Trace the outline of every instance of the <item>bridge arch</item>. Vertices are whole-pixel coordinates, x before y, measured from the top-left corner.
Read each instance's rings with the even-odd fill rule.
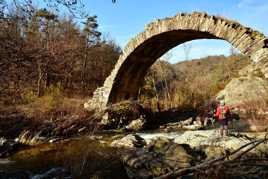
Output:
[[[188,41],[199,39],[221,39],[228,42],[242,53],[250,57],[252,61],[257,62],[268,58],[268,38],[263,34],[248,27],[246,27],[235,21],[229,20],[225,18],[217,16],[209,15],[205,13],[194,12],[190,14],[180,13],[172,17],[154,21],[146,26],[144,31],[140,33],[129,41],[119,58],[114,68],[109,77],[107,77],[102,87],[99,88],[94,92],[93,97],[88,103],[91,108],[104,108],[107,104],[114,103],[124,100],[131,99],[136,99],[138,94],[139,89],[148,70],[153,63],[166,52],[176,46]]]

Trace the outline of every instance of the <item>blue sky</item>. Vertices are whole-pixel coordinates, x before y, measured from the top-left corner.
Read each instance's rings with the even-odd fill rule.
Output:
[[[246,26],[253,28],[262,32],[267,36],[268,34],[268,0],[226,0],[222,1],[206,0],[130,0],[120,0],[115,4],[110,3],[111,0],[88,0],[85,4],[90,14],[95,14],[98,16],[98,20],[100,24],[100,30],[108,34],[123,48],[130,38],[134,37],[139,32],[143,31],[145,25],[156,19],[175,15],[176,13],[181,12],[204,11],[210,14],[224,16],[230,19],[236,20]],[[191,49],[189,54],[189,58],[198,58],[210,55],[222,55],[220,54],[228,55],[230,52],[230,44],[221,40],[199,40],[191,42]],[[185,59],[185,54],[181,45],[171,50],[171,57],[170,61],[174,63],[174,62]]]
[[[268,34],[268,0],[191,0],[117,0],[117,3],[113,4],[110,0],[81,0],[85,5],[87,10],[90,15],[97,15],[100,26],[99,30],[116,41],[122,48],[127,44],[128,40],[144,29],[145,25],[156,19],[163,18],[170,16],[173,16],[179,12],[188,12],[197,11],[206,12],[212,15],[219,15],[224,16],[230,19],[236,20],[242,24],[262,32],[267,36]],[[192,47],[188,58],[198,58],[210,55],[222,55],[220,54],[228,55],[230,51],[230,46],[227,42],[219,40],[199,40],[190,42]],[[172,57],[170,61],[174,63],[174,62],[185,59],[185,55],[181,45],[171,50]]]

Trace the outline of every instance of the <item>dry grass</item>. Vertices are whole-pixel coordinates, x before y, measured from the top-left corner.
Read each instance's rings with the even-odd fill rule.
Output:
[[[53,98],[53,97],[49,95],[45,95],[45,96],[38,98],[34,101],[31,103],[23,105],[18,105],[16,108],[21,112],[23,112],[26,116],[30,118],[35,117],[42,115],[43,115],[52,111],[62,111],[66,113],[73,114],[80,113],[82,109],[83,111],[83,104],[85,100],[81,98],[74,98],[62,97],[54,99]]]
[[[84,99],[80,98],[66,98],[68,97],[56,98],[56,99],[61,101],[55,101],[58,105],[51,105],[51,96],[47,95],[37,99],[33,102],[28,104],[15,106],[4,109],[6,110],[0,109],[0,135],[10,138],[15,138],[26,131],[29,133],[27,140],[31,140],[34,136],[38,134],[43,137],[47,138],[54,137],[69,137],[87,134],[95,130],[97,126],[97,122],[91,118],[92,112],[84,111],[83,105]]]
[[[188,108],[197,109],[203,106],[208,101],[214,98],[217,93],[225,87],[232,78],[238,76],[238,70],[249,64],[249,60],[247,57],[238,55],[233,55],[228,57],[220,56],[212,56],[201,59],[182,62],[172,65],[166,62],[160,61],[153,65],[146,77],[145,83],[140,93],[140,101],[144,104],[151,105],[153,110],[167,110],[173,108]]]

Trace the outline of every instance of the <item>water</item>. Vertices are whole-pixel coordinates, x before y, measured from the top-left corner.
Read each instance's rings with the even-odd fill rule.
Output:
[[[177,132],[172,132],[166,133],[162,132],[146,133],[136,133],[147,141],[149,142],[150,141],[153,139],[157,138],[158,137],[163,137],[171,139],[175,139],[175,138],[180,136],[183,132],[181,131]]]
[[[119,156],[123,149],[118,149],[109,147],[109,143],[113,140],[124,136],[128,134],[117,134],[113,133],[107,134],[102,133],[94,137],[84,137],[60,141],[56,143],[49,143],[23,149],[6,159],[0,159],[0,179],[8,177],[5,176],[10,176],[21,179],[38,174],[46,172],[46,171],[60,167],[66,169],[70,174],[72,178],[82,179],[85,178],[87,179],[92,178],[96,179],[107,178],[123,179],[128,178]],[[209,140],[214,137],[218,137],[214,134],[216,130],[205,130],[201,131],[185,131],[169,132],[169,133],[157,131],[149,131],[136,133],[145,139],[147,143],[153,139],[159,137],[165,137],[176,140],[173,141],[180,143],[185,143],[189,142],[193,145],[199,145],[200,141]],[[233,146],[238,144],[237,139],[231,136],[229,140],[223,144],[227,146]],[[238,148],[239,146],[234,147]]]
[[[15,162],[13,161],[11,161],[7,159],[0,159],[0,165],[5,165],[10,164]]]
[[[57,143],[51,144],[44,144],[37,146],[24,149],[18,152],[7,159],[0,160],[0,173],[3,172],[7,175],[17,176],[18,178],[22,178],[22,174],[28,173],[29,175],[33,175],[45,172],[53,168],[60,167],[65,169],[70,172],[72,178],[128,178],[121,163],[119,159],[118,154],[120,153],[119,149],[110,148],[105,142],[100,143],[98,139],[94,140],[90,139],[87,136],[82,138],[69,140],[70,141],[62,141]]]

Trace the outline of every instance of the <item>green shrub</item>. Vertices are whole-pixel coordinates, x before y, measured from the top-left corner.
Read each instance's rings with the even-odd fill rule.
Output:
[[[58,108],[62,105],[63,101],[62,88],[60,84],[58,83],[57,85],[53,85],[49,87],[46,91],[46,95],[49,97],[48,104],[49,108],[52,109]]]
[[[28,104],[34,102],[37,97],[37,96],[33,90],[27,90],[26,92],[21,95],[22,103],[24,104]]]

